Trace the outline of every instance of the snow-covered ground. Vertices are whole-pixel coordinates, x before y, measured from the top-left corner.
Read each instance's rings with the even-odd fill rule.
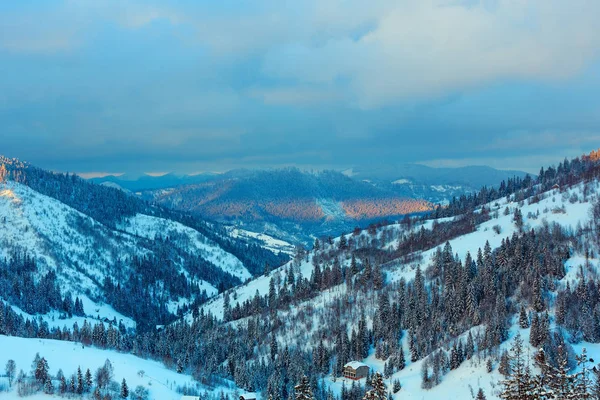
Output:
[[[199,256],[244,281],[252,277],[241,261],[195,230],[176,222],[156,217],[139,214],[127,220],[119,230],[113,230],[55,199],[41,194],[24,185],[10,181],[0,186],[0,257],[10,257],[9,251],[17,247],[36,259],[40,273],[55,269],[62,292],[68,291],[84,300],[85,313],[94,317],[122,320],[129,326],[134,326],[133,322],[119,314],[106,305],[97,304],[89,298],[100,298],[102,291],[98,284],[113,273],[107,266],[135,255],[146,255],[153,251],[148,239],[169,236],[173,238],[172,244],[178,251]],[[52,325],[71,326],[78,318],[67,320],[57,320],[57,315],[48,315],[43,317]],[[199,285],[210,296],[217,293],[217,289],[208,282],[195,280],[193,284]],[[180,265],[183,273],[187,276],[187,271]]]
[[[37,353],[48,361],[50,375],[55,376],[60,368],[67,378],[76,372],[79,365],[84,372],[88,367],[92,374],[108,360],[112,363],[114,370],[114,380],[118,382],[125,378],[131,391],[138,385],[143,386],[149,390],[151,399],[172,400],[179,400],[182,396],[175,391],[178,386],[196,387],[196,383],[191,376],[180,374],[168,369],[161,363],[114,351],[82,346],[78,343],[43,339],[29,339],[0,335],[0,365],[4,366],[9,359],[16,361],[17,371],[22,370],[28,374],[31,370],[31,365]],[[202,387],[209,392],[223,389],[227,393],[234,393],[234,388],[213,388]],[[9,393],[0,393],[0,398],[18,398],[15,390]],[[32,398],[48,399],[46,395],[39,395]],[[144,372],[142,377],[140,371]]]
[[[249,238],[258,241],[261,245],[263,247],[276,253],[281,252],[290,255],[294,253],[294,246],[286,241],[275,238],[264,233],[253,232],[242,229],[235,227],[229,227],[228,230],[230,235],[235,238]]]
[[[233,255],[226,252],[213,242],[197,231],[180,223],[152,216],[138,214],[134,217],[128,218],[126,222],[122,224],[120,228],[129,233],[139,237],[147,238],[153,240],[157,237],[178,237],[177,245],[200,256],[225,271],[239,278],[244,281],[252,276],[239,259]]]
[[[600,185],[596,182],[588,185],[589,195],[584,197],[584,184],[578,185],[561,192],[556,189],[544,194],[539,202],[530,204],[527,199],[521,204],[501,199],[485,205],[493,218],[478,226],[476,231],[449,241],[454,251],[462,259],[469,251],[473,256],[489,242],[492,249],[499,247],[504,238],[512,236],[518,230],[513,220],[515,208],[519,208],[523,216],[525,230],[540,228],[545,224],[558,223],[565,229],[575,230],[589,222],[592,202],[596,200]],[[404,399],[427,400],[451,398],[466,399],[474,398],[479,388],[483,389],[488,399],[497,399],[503,377],[497,371],[497,361],[493,366],[494,370],[491,374],[486,371],[486,358],[476,355],[473,359],[465,362],[457,369],[444,376],[441,384],[429,390],[421,389],[421,370],[422,360],[415,363],[407,362],[407,367],[386,380],[389,387],[394,379],[399,379],[403,388],[393,397],[397,400]],[[311,336],[323,324],[318,314],[310,311],[316,309],[328,310],[345,292],[345,284],[321,292],[316,298],[295,305],[291,310],[279,311],[281,321],[299,322],[292,315],[303,312],[305,321],[302,326],[284,326],[278,338],[281,343],[304,346],[310,343]],[[262,276],[229,291],[231,305],[252,298],[257,292],[263,296],[268,292],[269,280],[279,274],[283,279],[285,269],[290,267],[292,262],[266,276]],[[421,252],[422,260],[405,265],[398,261],[388,263],[384,270],[388,281],[395,281],[401,278],[412,279],[416,265],[428,266],[436,248]],[[565,285],[567,281],[573,283],[578,277],[579,267],[587,262],[591,267],[587,270],[594,274],[599,264],[597,259],[586,260],[581,254],[575,254],[565,263],[567,275],[559,285]],[[220,318],[223,310],[223,295],[211,299],[203,308]],[[385,247],[398,245],[397,238],[388,243],[384,239],[384,230],[400,232],[405,228],[398,224],[380,228],[377,237]],[[576,352],[580,352],[582,347],[586,347],[590,358],[600,359],[600,344],[581,343],[573,346]],[[532,358],[536,350],[529,345],[529,329],[521,330],[515,324],[511,329],[511,338],[519,331],[526,345],[526,350]],[[311,252],[294,271],[307,277],[312,274]],[[349,388],[352,382],[339,378],[329,377],[327,382],[338,395],[343,383]],[[370,355],[364,362],[377,371],[383,371],[383,362]],[[417,225],[412,229],[431,229],[435,221],[429,220]],[[369,298],[353,300],[376,307],[375,296]],[[501,345],[502,349],[509,348],[511,344],[510,340]],[[436,221],[447,222],[453,217]],[[409,354],[408,348],[405,348],[405,355]],[[340,260],[347,265],[348,260]],[[509,212],[503,215],[508,206]],[[334,246],[340,241],[336,238]],[[241,320],[235,323],[245,323]]]
[[[572,203],[568,200],[575,193],[579,199],[583,199],[583,184],[570,188],[563,194],[556,190],[547,193],[547,197],[538,203],[528,204],[526,200],[522,207],[513,202],[508,202],[504,199],[491,202],[486,205],[491,214],[498,212],[498,218],[493,218],[479,225],[476,231],[459,237],[449,241],[454,253],[463,259],[469,251],[474,258],[479,248],[483,248],[488,241],[492,249],[500,247],[502,240],[513,235],[518,229],[513,221],[515,208],[519,207],[523,215],[524,225],[524,230],[536,229],[547,223],[559,223],[563,228],[575,230],[578,226],[583,226],[590,219],[591,197],[585,202],[576,201]],[[388,264],[391,273],[387,276],[393,280],[398,280],[402,277],[410,280],[414,274],[416,263],[407,265],[392,261]],[[436,247],[422,253],[422,266],[428,266],[436,251]],[[425,229],[430,229],[434,221],[427,221],[424,225]],[[600,185],[596,183],[591,186],[600,191]],[[445,218],[437,221],[446,222],[451,219]],[[509,215],[504,215],[504,211],[508,207]],[[495,227],[499,227],[500,233],[496,232]]]
[[[41,317],[48,325],[51,328],[55,327],[60,328],[66,327],[71,329],[76,322],[80,328],[86,320],[90,323],[107,320],[111,321],[122,322],[128,328],[136,328],[136,323],[131,319],[114,310],[110,305],[97,303],[91,300],[87,296],[83,295],[79,297],[83,303],[84,311],[87,316],[74,316],[70,318],[65,318],[61,319],[61,313],[55,310],[43,315],[31,315],[22,310],[18,307],[11,305],[12,310],[25,318],[32,320]]]

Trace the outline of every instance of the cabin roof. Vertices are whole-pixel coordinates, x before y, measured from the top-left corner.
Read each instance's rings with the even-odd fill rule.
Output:
[[[361,362],[355,361],[351,361],[344,365],[344,367],[350,367],[356,370],[357,369],[360,367],[367,367],[369,366]]]

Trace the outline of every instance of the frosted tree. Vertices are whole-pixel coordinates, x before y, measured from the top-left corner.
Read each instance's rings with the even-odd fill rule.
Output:
[[[89,368],[86,371],[84,379],[85,391],[88,392],[91,390],[93,384],[93,380],[91,372]]]
[[[382,374],[380,372],[376,372],[373,377],[372,382],[371,380],[371,385],[376,395],[377,399],[381,400],[385,400],[386,396],[386,388]]]
[[[482,389],[480,388],[476,396],[476,400],[486,400],[486,397]]]
[[[7,363],[5,369],[5,373],[8,379],[9,383],[9,387],[12,387],[12,384],[14,380],[16,372],[16,364],[14,360],[10,359]]]
[[[509,357],[510,374],[508,375],[507,379],[501,382],[503,386],[503,391],[500,397],[507,400],[519,400],[528,399],[533,389],[532,384],[531,377],[525,362],[525,356],[523,346],[523,340],[518,332],[514,339],[510,350]]]
[[[47,379],[45,382],[44,387],[44,393],[47,394],[51,395],[54,394],[54,387],[51,379]]]
[[[48,364],[45,358],[41,357],[37,362],[37,363],[35,371],[35,377],[36,381],[40,384],[44,384],[49,378],[48,372],[49,368]]]
[[[587,351],[584,347],[580,355],[576,356],[576,360],[580,371],[575,376],[576,381],[574,391],[574,395],[573,399],[591,399],[592,395],[593,381],[591,377],[591,372],[588,366],[590,360],[587,355]]]
[[[294,387],[295,391],[295,400],[313,400],[313,395],[308,378],[306,376],[302,376],[301,380],[300,380],[299,384]]]
[[[129,390],[125,379],[123,379],[121,385],[120,397],[123,399],[125,399],[129,397]]]
[[[520,310],[519,320],[519,324],[522,329],[525,329],[529,327],[529,321],[524,306],[521,305]]]
[[[78,367],[77,372],[77,393],[81,395],[84,391],[84,380],[83,375],[81,369],[81,367]]]

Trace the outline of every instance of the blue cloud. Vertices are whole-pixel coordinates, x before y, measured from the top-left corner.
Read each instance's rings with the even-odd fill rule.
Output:
[[[4,2],[0,6],[0,123],[3,152],[52,168],[74,170],[173,170],[224,169],[235,166],[292,164],[341,167],[365,162],[492,163],[499,167],[538,169],[526,160],[547,161],[596,148],[600,131],[599,68],[600,37],[596,33],[595,16],[600,14],[600,3],[575,1],[576,5],[558,0],[518,2],[499,0],[487,2],[407,1],[310,0],[305,2],[260,1],[256,2],[126,2],[77,1]]]

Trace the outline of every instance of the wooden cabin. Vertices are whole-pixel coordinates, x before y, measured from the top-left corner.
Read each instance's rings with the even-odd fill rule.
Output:
[[[368,376],[370,368],[365,364],[357,361],[353,361],[348,363],[344,366],[343,373],[344,377],[350,379],[359,380]]]

